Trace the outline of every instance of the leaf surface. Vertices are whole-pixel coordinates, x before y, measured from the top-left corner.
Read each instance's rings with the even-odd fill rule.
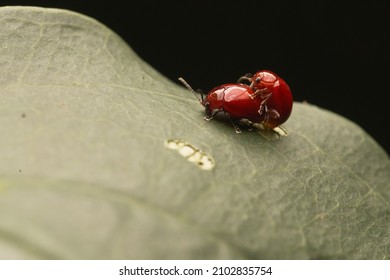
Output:
[[[221,120],[205,122],[203,109],[190,93],[168,80],[145,63],[113,32],[93,19],[64,10],[23,7],[2,7],[0,11],[0,237],[0,258],[7,259],[242,259],[390,259],[390,161],[384,150],[357,125],[333,113],[308,104],[295,103],[292,115],[285,126],[290,135],[275,141],[266,140],[256,132],[245,131],[238,136],[228,122]],[[174,150],[169,149],[163,144],[170,139],[182,140],[215,160],[215,166],[211,171],[201,169]]]

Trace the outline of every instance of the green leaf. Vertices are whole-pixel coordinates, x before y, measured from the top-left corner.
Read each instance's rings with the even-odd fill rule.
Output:
[[[26,7],[2,7],[0,11],[0,156],[0,258],[9,259],[220,259],[240,258],[291,259],[390,259],[390,161],[383,149],[357,125],[335,114],[308,104],[295,103],[291,119],[284,125],[290,135],[275,141],[266,140],[255,131],[236,134],[230,123],[222,120],[203,121],[204,111],[195,98],[185,89],[171,82],[145,63],[114,32],[92,19],[69,11]],[[215,160],[215,167],[210,170],[201,169],[176,148],[167,149],[169,139],[190,145],[195,153]]]

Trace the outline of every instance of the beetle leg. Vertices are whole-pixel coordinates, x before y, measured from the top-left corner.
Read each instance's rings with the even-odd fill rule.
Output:
[[[206,103],[205,106],[206,116],[203,118],[207,121],[209,121],[215,117],[215,115],[216,115],[222,110],[220,109],[214,109],[212,112],[210,109],[209,103]]]
[[[258,112],[260,116],[264,115],[264,120],[262,121],[263,123],[267,122],[269,118],[268,109],[268,108],[266,104],[262,104],[264,103],[264,101],[261,105],[258,111]]]
[[[215,115],[219,113],[221,111],[219,110],[215,110],[210,114],[205,116],[204,119],[207,121],[209,121],[215,117]]]
[[[266,106],[268,105],[261,105],[258,111],[259,115],[265,114],[265,119],[264,121],[268,120],[270,118],[276,119],[280,117],[280,115],[276,109],[270,109]]]
[[[240,124],[245,125],[249,131],[252,131],[254,127],[254,123],[251,121],[245,118],[240,119]]]
[[[237,82],[238,83],[242,83],[243,81],[246,82],[250,82],[253,75],[250,73],[246,73],[245,75],[240,77]]]
[[[213,114],[210,109],[209,103],[207,102],[203,105],[205,106],[205,110],[206,116],[203,118],[208,121],[212,119],[216,113]]]
[[[269,109],[271,110],[268,110],[268,115],[272,118],[276,119],[280,117],[280,115],[277,110],[273,109]]]
[[[226,116],[230,121],[234,128],[236,133],[241,133],[241,131],[237,124],[235,122],[231,117],[230,114],[224,111],[224,112]]]
[[[268,91],[268,89],[265,90],[260,92],[260,95],[261,99],[265,101],[266,100],[272,95],[272,92]]]
[[[265,111],[265,107],[266,105],[261,104],[259,109],[258,112],[261,117],[264,111]]]
[[[264,101],[268,99],[272,94],[272,92],[270,92],[267,88],[264,88],[256,90],[253,94],[249,94],[250,98],[253,99],[257,97],[257,96],[261,96],[259,97]]]

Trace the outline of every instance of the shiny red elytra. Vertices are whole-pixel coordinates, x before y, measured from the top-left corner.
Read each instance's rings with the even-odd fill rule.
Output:
[[[256,72],[253,76],[251,74],[247,74],[239,79],[238,82],[247,81],[251,84],[249,86],[254,92],[254,98],[260,97],[264,102],[261,115],[264,115],[264,119],[261,123],[266,127],[272,129],[284,123],[288,119],[291,114],[293,103],[293,99],[291,91],[287,83],[273,72],[266,70]]]
[[[239,79],[239,82],[245,81],[251,83],[248,85],[237,83],[224,84],[213,89],[204,97],[201,92],[201,100],[196,93],[186,81],[182,78],[178,78],[198,99],[201,104],[205,107],[206,115],[205,119],[210,120],[219,113],[223,112],[233,125],[237,133],[241,132],[238,125],[245,125],[251,127],[255,126],[264,129],[274,129],[287,120],[291,113],[292,105],[292,97],[291,92],[288,86],[281,78],[269,71],[258,71],[255,75],[247,74]],[[282,130],[284,132],[278,134],[287,134]]]
[[[210,119],[218,113],[222,111],[229,117],[235,120],[246,119],[255,123],[262,121],[262,117],[259,113],[259,109],[262,105],[262,100],[259,98],[250,98],[255,93],[251,88],[243,84],[224,84],[213,89],[209,93],[201,102],[205,107],[207,116]]]

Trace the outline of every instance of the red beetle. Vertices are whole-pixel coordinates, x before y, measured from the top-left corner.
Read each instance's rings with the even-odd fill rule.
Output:
[[[286,121],[291,114],[292,106],[292,97],[291,92],[287,84],[283,80],[273,73],[269,71],[258,71],[255,75],[247,74],[241,77],[238,82],[247,81],[251,84],[249,85],[238,83],[224,84],[213,89],[204,98],[201,92],[201,100],[188,83],[182,78],[178,78],[197,98],[201,104],[205,107],[206,115],[205,120],[211,120],[218,112],[223,112],[232,123],[237,133],[241,132],[237,124],[243,124],[250,127],[255,126],[264,129],[271,129],[281,135],[287,134],[283,129],[275,130],[278,126]]]
[[[209,121],[216,115],[221,112],[223,112],[233,125],[237,133],[242,133],[238,126],[238,122],[243,121],[242,124],[252,125],[251,123],[260,123],[264,118],[259,112],[262,107],[263,101],[259,98],[252,98],[254,91],[249,86],[242,84],[236,84],[232,83],[228,84],[224,84],[213,89],[204,98],[202,92],[198,92],[202,95],[200,100],[196,93],[188,83],[182,78],[178,79],[197,97],[199,101],[205,108],[206,115],[205,120]]]
[[[289,117],[291,113],[293,104],[293,100],[290,88],[284,80],[272,72],[267,70],[257,71],[253,76],[251,74],[247,74],[239,79],[238,82],[247,81],[251,84],[249,86],[254,92],[251,97],[255,99],[259,97],[261,100],[265,101],[262,110],[261,115],[264,115],[264,119],[262,123],[265,127],[273,129],[273,128],[277,127],[286,121]]]

